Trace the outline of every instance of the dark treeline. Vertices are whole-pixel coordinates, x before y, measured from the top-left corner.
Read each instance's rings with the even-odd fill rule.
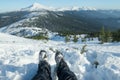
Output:
[[[119,42],[120,40],[120,29],[114,32],[112,32],[112,36],[114,42],[115,41]]]
[[[77,35],[85,34],[88,35],[84,38],[91,38],[98,37],[99,41],[101,41],[101,45],[102,44],[106,42],[120,42],[120,29],[119,29],[116,31],[105,30],[103,26],[102,29],[98,32],[81,32],[77,33],[73,32],[66,32],[62,31],[64,32],[59,32],[59,35],[62,36],[66,36],[66,40],[70,40],[67,38],[71,35]],[[75,37],[77,36],[73,36]]]

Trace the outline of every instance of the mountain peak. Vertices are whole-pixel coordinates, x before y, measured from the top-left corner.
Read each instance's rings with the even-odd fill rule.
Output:
[[[33,3],[33,5],[29,7],[37,9],[35,8],[39,9],[37,8],[42,9],[47,9],[47,7],[38,3]]]
[[[45,10],[49,10],[49,7],[47,7],[38,3],[34,2],[36,3],[34,3],[30,6],[26,8],[20,9],[23,11],[32,11]]]
[[[38,6],[36,5],[40,5],[42,4],[36,2],[31,5]]]
[[[96,8],[90,7],[82,7],[81,10],[98,10]]]

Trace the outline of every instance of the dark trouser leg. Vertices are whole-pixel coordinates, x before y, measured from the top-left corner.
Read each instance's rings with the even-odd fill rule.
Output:
[[[33,78],[32,80],[52,80],[51,75],[51,69],[49,64],[47,63],[49,62],[44,61],[40,61],[39,66],[38,64],[38,69],[37,73]]]
[[[68,66],[64,60],[62,58],[61,60],[57,67],[57,72],[58,80],[77,80],[77,79],[74,73],[71,71],[70,70]]]

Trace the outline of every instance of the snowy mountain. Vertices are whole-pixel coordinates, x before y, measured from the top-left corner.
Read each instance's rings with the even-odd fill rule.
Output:
[[[97,10],[95,8],[87,7],[82,7],[82,8],[74,6],[73,7],[69,7],[57,8],[49,7],[42,5],[38,3],[35,3],[30,6],[25,8],[20,9],[22,10],[20,11],[39,11],[43,10],[56,11],[72,11],[77,10],[75,11],[82,10]]]
[[[77,7],[73,7],[55,8],[47,7],[42,5],[38,3],[34,3],[34,4],[26,8],[24,8],[19,11],[12,12],[8,13],[4,13],[0,14],[0,32],[8,33],[14,35],[26,37],[30,36],[34,36],[39,35],[43,33],[48,33],[52,32],[63,33],[63,34],[67,32],[67,33],[76,34],[87,32],[96,32],[100,31],[101,27],[104,26],[106,30],[107,29],[108,29],[112,31],[118,30],[120,27],[120,11],[118,10],[97,10],[93,8],[84,7],[82,8]]]
[[[97,10],[97,9],[89,7],[80,7],[75,6],[71,7],[66,7],[54,9],[53,11],[77,11],[84,10],[89,11],[93,11]]]
[[[29,37],[36,36],[41,34],[45,34],[48,35],[52,32],[50,31],[49,30],[45,28],[41,28],[36,26],[32,26],[33,21],[38,18],[39,15],[43,16],[47,14],[47,12],[46,11],[42,11],[40,12],[33,12],[26,14],[23,16],[22,15],[23,18],[21,20],[17,21],[16,22],[9,25],[5,26],[1,28],[0,27],[0,32],[4,33],[8,33],[9,34],[18,36],[23,37]]]
[[[97,43],[99,43],[99,42],[95,37],[93,41],[87,41],[86,43],[87,45],[85,49],[87,51],[82,54],[80,54],[82,48],[85,44],[79,39],[78,43],[74,43],[72,42],[66,43],[63,41],[51,41],[53,40],[45,41],[40,41],[27,39],[9,35],[7,34],[0,33],[0,80],[31,80],[32,77],[37,73],[38,63],[38,59],[39,51],[42,50],[46,50],[47,52],[48,58],[48,62],[51,66],[51,70],[52,78],[57,77],[53,74],[55,73],[56,63],[54,59],[55,55],[55,54],[54,50],[58,50],[62,52],[63,55],[65,60],[70,68],[75,74],[77,76],[78,80],[120,80],[120,62],[119,64],[120,58],[120,43],[107,43],[102,45]],[[95,63],[98,62],[99,64],[96,69],[95,67]],[[58,79],[53,79],[56,80]]]
[[[51,10],[52,8],[51,7],[47,7],[38,3],[35,3],[30,6],[26,8],[22,8],[21,11],[34,11],[47,10]]]

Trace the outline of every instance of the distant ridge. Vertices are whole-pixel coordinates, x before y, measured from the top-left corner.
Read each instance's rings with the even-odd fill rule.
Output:
[[[27,37],[29,36],[33,36],[37,35],[42,34],[45,32],[47,33],[48,31],[53,32],[63,33],[63,34],[67,32],[68,33],[75,34],[93,32],[99,32],[102,26],[103,27],[104,25],[105,30],[115,31],[116,30],[120,28],[120,11],[118,10],[101,10],[93,8],[83,7],[82,8],[76,7],[71,7],[57,8],[47,7],[38,3],[34,3],[34,4],[25,8],[21,9],[21,11],[17,11],[8,13],[0,14],[0,32],[8,33],[14,35]]]
[[[38,3],[33,3],[33,4],[25,8],[22,8],[21,11],[38,11],[43,10],[56,11],[66,11],[77,10],[75,11],[82,10],[97,10],[97,9],[89,7],[81,7],[81,8],[76,6],[70,7],[64,7],[58,8],[48,7]]]

